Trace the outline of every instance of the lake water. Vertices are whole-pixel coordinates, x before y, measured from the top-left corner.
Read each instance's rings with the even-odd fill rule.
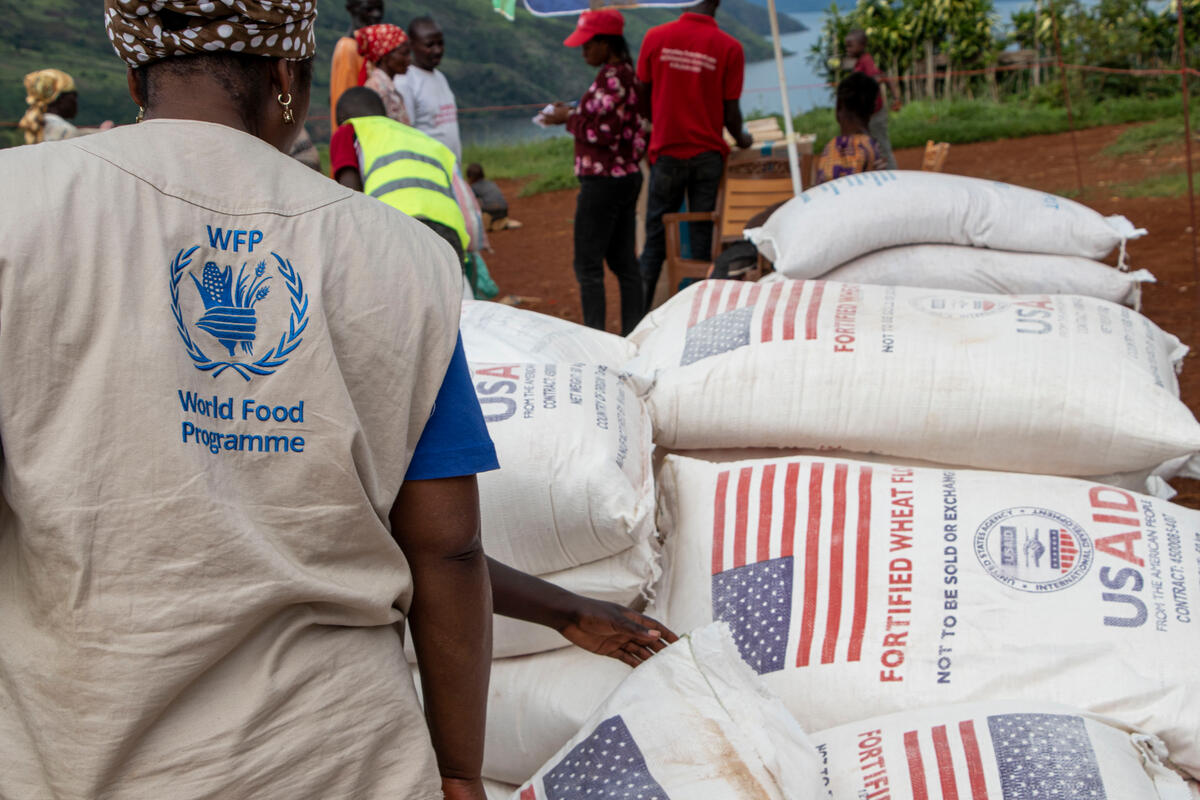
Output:
[[[823,85],[825,78],[814,70],[808,60],[810,49],[819,37],[824,12],[790,15],[808,27],[806,31],[783,35],[780,40],[784,50],[794,53],[783,60],[789,89],[789,97],[792,113],[797,114],[815,107],[832,106],[832,90]],[[780,113],[782,108],[777,69],[774,60],[747,63],[741,104],[744,112]],[[1002,0],[993,4],[1002,24],[1007,24],[1014,10],[1033,6],[1032,0]]]
[[[784,59],[792,113],[797,114],[815,107],[832,105],[832,91],[823,85],[824,76],[817,74],[809,64],[808,54],[819,35],[824,11],[791,15],[807,27],[806,31],[783,35],[781,41],[783,48],[793,54]],[[517,116],[499,116],[488,113],[465,113],[460,115],[460,125],[463,141],[467,144],[495,144],[531,141],[564,135],[561,127],[541,129],[530,122],[534,109],[527,113]],[[781,113],[782,107],[776,63],[772,60],[747,63],[741,105],[747,115],[757,112],[761,114]],[[1013,11],[1033,5],[1032,0],[1001,0],[994,4],[1001,23],[1007,23]],[[1096,0],[1084,0],[1089,4]]]

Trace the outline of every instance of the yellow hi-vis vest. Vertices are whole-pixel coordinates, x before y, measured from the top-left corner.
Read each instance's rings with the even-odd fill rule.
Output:
[[[350,118],[362,153],[364,192],[413,217],[423,217],[451,228],[458,234],[465,254],[470,242],[464,218],[455,196],[452,180],[457,167],[454,153],[440,142],[422,132],[383,116]]]

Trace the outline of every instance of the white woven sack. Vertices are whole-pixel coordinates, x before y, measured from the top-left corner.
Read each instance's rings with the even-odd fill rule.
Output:
[[[631,672],[631,668],[618,660],[599,656],[574,646],[527,656],[494,660],[490,677],[483,775],[492,780],[515,784],[524,783],[572,737],[577,733],[588,717]]]
[[[626,606],[643,607],[649,591],[661,573],[659,554],[651,542],[644,542],[624,552],[595,562],[539,577],[573,593]],[[493,658],[506,658],[543,652],[569,646],[569,642],[554,629],[496,615],[493,619]],[[417,661],[410,634],[405,641],[406,656],[411,663]]]
[[[645,406],[623,377],[610,367],[590,364],[470,364],[476,392],[497,451],[501,469],[479,475],[482,532],[485,549],[492,557],[521,571],[542,575],[593,562],[651,540],[654,530],[651,426]]]
[[[743,663],[725,625],[712,625],[693,632],[637,668],[588,719],[579,732],[519,791],[520,800],[556,800],[568,798],[642,798],[646,800],[747,800],[786,800],[817,797],[822,788],[817,754],[798,724]]]
[[[885,248],[914,244],[955,244],[1004,250],[1102,258],[1125,241],[1144,234],[1123,217],[1104,217],[1079,203],[1051,194],[998,182],[955,175],[917,171],[866,172],[821,184],[788,201],[760,227],[744,233],[784,275],[794,278],[814,278],[865,254]]]
[[[1200,448],[1200,426],[1179,398],[1175,371],[1187,349],[1136,312],[1098,299],[1075,296],[1007,296],[810,281],[785,281],[764,285],[731,281],[707,281],[691,286],[644,319],[632,335],[640,354],[628,367],[648,399],[658,445],[674,449],[789,447],[860,452],[1041,474],[1096,475],[1155,469],[1174,458],[1184,462]]]
[[[1166,740],[1177,763],[1200,776],[1200,582],[1200,512],[1116,488],[1067,478],[873,465],[812,457],[715,464],[668,455],[660,472],[660,522],[666,538],[666,570],[654,613],[677,633],[718,620],[730,622],[743,655],[808,729],[821,729],[878,714],[940,704],[993,699],[1051,699],[1115,718]]]
[[[637,349],[624,338],[552,316],[493,302],[469,301],[463,303],[460,328],[468,360],[482,362],[588,363],[620,366],[634,356]]]
[[[1182,776],[1165,764],[1167,749],[1161,740],[1106,719],[1050,703],[1026,702],[990,702],[957,705],[893,714],[852,723],[809,735],[825,760],[829,800],[858,800],[865,797],[922,798],[977,800],[1009,798],[1077,800],[1190,800],[1191,794]]]
[[[509,800],[519,787],[515,785],[489,780],[485,778],[483,782],[485,793],[487,800]]]
[[[1141,284],[1156,280],[1148,270],[1125,272],[1089,258],[973,248],[953,245],[907,245],[873,252],[839,266],[822,276],[826,280],[850,283],[916,287],[999,294],[1070,294],[1094,297],[1136,308],[1140,308]]]
[[[686,450],[672,451],[659,448],[654,453],[656,476],[666,456],[670,454],[711,462],[720,463],[748,460],[802,457],[818,457],[867,462],[895,466],[909,466],[927,469],[952,470],[969,468],[962,465],[952,465],[913,458],[901,458],[839,450],[820,451],[800,448],[747,448],[704,450]],[[1088,476],[1087,480],[1150,495],[1163,500],[1171,500],[1178,492],[1164,479],[1163,475],[1175,476],[1181,465],[1171,461],[1159,471],[1143,471],[1096,476]]]

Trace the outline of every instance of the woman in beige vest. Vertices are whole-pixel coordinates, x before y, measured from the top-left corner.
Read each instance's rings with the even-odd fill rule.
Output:
[[[459,270],[450,249],[418,222],[315,173],[286,156],[308,111],[316,1],[105,0],[105,22],[146,122],[98,135],[0,152],[0,175],[33,190],[0,197],[0,421],[4,474],[0,537],[0,797],[126,798],[481,799],[480,769],[494,592],[496,610],[555,626],[576,643],[635,664],[671,638],[631,612],[574,598],[495,564],[490,570],[480,544],[476,473],[496,463],[477,404],[459,422],[473,436],[474,457],[458,469],[409,476],[450,385],[465,373],[458,344]],[[421,712],[397,629],[407,619],[422,669],[425,709]],[[70,237],[56,228],[60,219],[72,219]]]

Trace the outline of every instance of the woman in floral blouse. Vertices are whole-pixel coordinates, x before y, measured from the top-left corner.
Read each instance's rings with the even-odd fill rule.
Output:
[[[582,46],[585,61],[600,71],[574,110],[559,102],[542,117],[549,124],[564,124],[575,139],[575,172],[581,183],[575,218],[574,243],[574,268],[580,287],[584,324],[599,329],[605,328],[606,308],[603,270],[605,261],[618,280],[620,298],[622,335],[628,334],[637,324],[644,308],[643,285],[636,256],[636,206],[642,183],[640,163],[647,149],[649,123],[638,110],[639,99],[634,67],[623,33],[624,19],[618,10],[584,11],[575,32],[563,42],[570,47]]]

